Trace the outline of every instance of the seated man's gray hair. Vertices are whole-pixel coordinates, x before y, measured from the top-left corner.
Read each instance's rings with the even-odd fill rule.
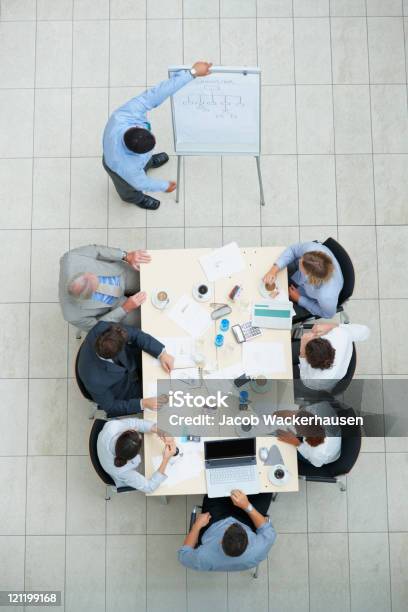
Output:
[[[95,289],[92,283],[92,279],[95,275],[88,273],[81,273],[77,274],[71,278],[67,285],[67,290],[69,294],[79,299],[86,299],[90,298]]]

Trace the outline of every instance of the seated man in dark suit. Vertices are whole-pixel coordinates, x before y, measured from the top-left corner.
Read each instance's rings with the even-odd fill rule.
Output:
[[[165,346],[153,337],[132,326],[99,322],[88,334],[80,350],[78,365],[79,376],[86,389],[100,408],[106,412],[108,417],[116,417],[141,412],[145,407],[155,411],[158,406],[158,397],[142,398],[142,380],[141,376],[142,356],[142,350],[159,359],[165,372],[169,373],[174,367],[174,358],[165,351]]]

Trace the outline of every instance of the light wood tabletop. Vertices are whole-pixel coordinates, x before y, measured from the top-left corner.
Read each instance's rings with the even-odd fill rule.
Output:
[[[254,299],[260,299],[259,286],[262,277],[285,247],[256,247],[240,249],[246,264],[245,270],[209,284],[199,261],[200,256],[209,253],[213,249],[179,249],[151,251],[152,262],[141,267],[141,288],[148,296],[141,313],[143,331],[157,338],[176,337],[188,337],[187,333],[168,316],[168,312],[181,296],[186,294],[192,296],[193,287],[200,283],[205,283],[211,288],[213,298],[200,305],[211,313],[210,302],[227,303],[233,310],[228,316],[231,324],[242,323],[250,320],[250,305]],[[257,463],[263,492],[270,491],[298,491],[297,457],[295,448],[269,436],[257,438]],[[199,442],[182,442],[177,437],[177,444],[183,451],[183,457],[175,459],[186,465],[186,478],[175,483],[164,483],[151,495],[181,495],[207,493],[204,464],[204,438]],[[214,341],[219,329],[219,321],[214,321],[208,331],[201,338],[199,351],[205,355],[206,363],[215,364],[217,369],[222,369],[242,361],[242,346],[235,341],[230,330],[225,334],[225,345],[217,350]],[[292,477],[285,486],[276,487],[267,478],[268,467],[259,460],[258,449],[262,446],[270,447],[273,442],[279,446],[285,464]],[[281,342],[284,352],[284,369],[273,376],[277,379],[292,379],[291,339],[289,330],[279,330],[263,329],[262,342]],[[157,360],[143,352],[143,385],[145,397],[156,394],[157,381],[168,377],[157,365]],[[154,471],[153,458],[162,455],[163,444],[156,435],[146,435],[144,441],[145,474],[149,478]],[[159,290],[166,290],[171,302],[165,310],[159,310],[153,305],[150,297]],[[188,468],[189,451],[199,453],[201,469],[192,476]],[[237,284],[243,287],[241,299],[234,303],[228,300],[229,291]],[[284,269],[277,277],[282,291],[287,292],[287,273]],[[156,420],[157,416],[153,411],[146,411],[143,417]],[[173,466],[167,468],[168,474]]]

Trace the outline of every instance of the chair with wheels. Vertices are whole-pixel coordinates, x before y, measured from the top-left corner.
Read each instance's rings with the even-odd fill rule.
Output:
[[[103,419],[96,419],[92,426],[89,439],[89,452],[92,464],[96,472],[105,485],[106,487],[105,500],[108,501],[111,499],[111,492],[121,493],[129,491],[135,491],[136,489],[127,486],[123,487],[117,487],[110,475],[105,472],[100,463],[97,452],[97,442],[99,434],[107,421]]]
[[[318,468],[310,464],[303,461],[298,458],[298,474],[300,479],[312,482],[320,482],[337,484],[343,493],[346,489],[346,484],[338,478],[347,475],[351,470],[357,461],[361,447],[361,440],[362,434],[360,426],[356,424],[352,425],[341,425],[341,434],[342,438],[341,453],[340,457],[335,461]],[[338,416],[351,417],[356,417],[355,411],[351,408],[346,408],[340,404],[341,408],[337,410]]]
[[[94,401],[92,397],[87,390],[83,382],[80,377],[78,365],[81,347],[78,351],[75,361],[75,376],[78,387],[83,397],[92,403],[92,406],[89,417],[90,420],[94,419],[96,413],[98,409],[97,405]]]
[[[319,401],[331,400],[332,398],[343,394],[349,386],[354,376],[357,364],[357,356],[355,344],[353,342],[353,351],[347,371],[344,377],[336,383],[331,391],[312,389],[303,384],[302,380],[299,378],[294,380],[294,389],[296,401],[303,403],[315,403]]]
[[[338,302],[336,312],[340,314],[340,321],[343,323],[349,323],[350,321],[348,316],[344,308],[344,304],[349,300],[353,293],[355,284],[355,273],[353,264],[350,257],[344,248],[333,238],[329,237],[322,244],[330,250],[338,262],[343,276],[343,286],[338,298]],[[320,318],[301,308],[299,313],[294,318],[295,325],[301,323],[307,320],[312,320]]]
[[[202,510],[202,506],[200,505],[194,505],[190,516],[189,531],[190,532],[197,518],[197,514],[199,509]],[[255,568],[252,574],[253,578],[258,578],[259,572],[259,563]],[[276,501],[275,500],[277,496],[277,493],[274,493],[272,497],[272,501]]]

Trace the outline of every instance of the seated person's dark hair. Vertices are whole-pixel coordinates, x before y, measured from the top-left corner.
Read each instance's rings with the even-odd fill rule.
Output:
[[[130,460],[137,456],[140,450],[142,442],[142,437],[138,431],[129,430],[121,434],[117,440],[115,447],[115,456],[114,463],[116,467],[122,467]]]
[[[142,154],[152,150],[155,145],[155,138],[151,132],[143,128],[138,127],[134,127],[127,130],[124,135],[124,141],[127,148],[132,151],[136,153]]]
[[[315,424],[313,421],[314,415],[305,409],[301,408],[298,412],[297,416],[300,418],[305,417],[309,417],[311,421],[309,425],[302,424],[296,427],[297,434],[305,438],[307,442],[310,446],[314,447],[318,446],[324,442],[325,438],[325,431],[323,427],[319,424]]]
[[[95,350],[99,356],[105,359],[112,359],[122,351],[127,341],[128,335],[126,330],[119,325],[112,325],[98,336],[95,343]]]
[[[305,351],[306,361],[314,368],[325,370],[331,368],[334,361],[336,351],[328,340],[324,338],[316,338],[311,340],[306,344]]]
[[[221,543],[223,550],[225,554],[231,557],[237,557],[242,555],[245,551],[248,545],[248,538],[247,534],[245,530],[239,523],[234,523],[228,527],[225,532]]]

